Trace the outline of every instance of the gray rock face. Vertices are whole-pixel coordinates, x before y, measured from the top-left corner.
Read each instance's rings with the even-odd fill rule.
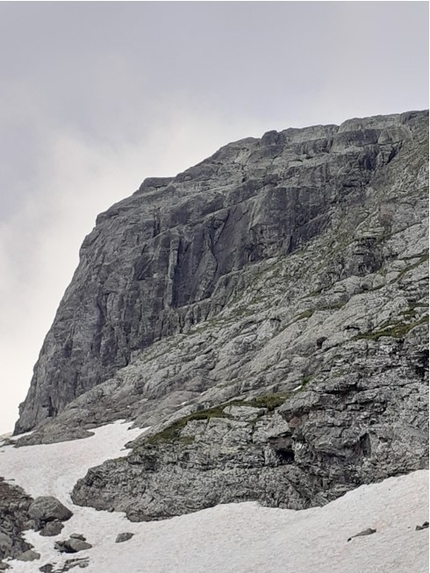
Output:
[[[344,345],[342,357],[295,391],[261,396],[252,400],[201,410],[152,429],[136,442],[128,458],[109,461],[91,470],[77,483],[72,496],[75,503],[125,512],[132,521],[163,519],[223,503],[256,500],[267,506],[302,509],[327,503],[361,484],[426,467],[427,457],[425,386],[407,365],[412,357],[406,354],[387,363],[376,342],[361,339]],[[392,357],[405,353],[404,342],[385,340],[383,351]],[[419,336],[416,331],[410,341],[412,346]],[[365,365],[365,375],[359,375]]]
[[[59,534],[63,528],[65,526],[58,519],[54,519],[53,521],[46,522],[40,532],[40,535],[45,536],[55,536]]]
[[[360,485],[428,466],[428,334],[428,201],[427,112],[346,121],[342,126],[323,126],[265,134],[261,140],[247,139],[227,146],[205,161],[173,179],[146,180],[140,190],[102,215],[81,249],[81,261],[41,352],[29,395],[21,410],[17,432],[38,425],[26,443],[49,442],[124,417],[150,429],[131,445],[131,455],[90,470],[74,489],[73,502],[104,509],[125,511],[131,520],[160,519],[231,501],[257,500],[268,506],[302,508],[323,504]]]
[[[352,540],[354,538],[358,537],[367,536],[376,533],[376,529],[371,528],[367,528],[359,533],[354,535],[347,539],[348,542]]]

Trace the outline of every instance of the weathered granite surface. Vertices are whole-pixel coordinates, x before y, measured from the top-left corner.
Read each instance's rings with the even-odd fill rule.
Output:
[[[73,501],[99,508],[125,510],[131,519],[159,519],[224,502],[256,499],[267,505],[299,508],[326,502],[359,485],[427,466],[428,312],[428,112],[410,112],[398,115],[350,120],[341,125],[285,130],[227,145],[207,160],[172,179],[147,179],[136,193],[101,215],[93,232],[84,240],[80,263],[42,348],[28,397],[22,406],[16,433],[36,427],[35,433],[18,441],[18,445],[83,437],[92,427],[120,418],[134,419],[140,427],[153,426],[135,442],[129,456],[92,469],[75,487]]]
[[[278,393],[245,400],[233,400],[227,404],[185,415],[183,410],[166,424],[153,428],[136,442],[129,457],[110,461],[90,470],[74,489],[73,502],[98,508],[125,511],[131,520],[149,520],[169,517],[224,503],[258,499],[263,505],[300,509],[323,504],[364,483],[369,483],[427,466],[427,386],[421,374],[415,371],[418,362],[416,358],[423,348],[420,338],[425,337],[426,325],[420,325],[411,330],[405,339],[385,337],[384,343],[365,338],[345,343],[341,351],[337,349],[313,378],[303,380],[296,391]]]

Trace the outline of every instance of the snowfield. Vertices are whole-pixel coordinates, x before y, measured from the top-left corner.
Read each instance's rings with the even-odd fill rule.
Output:
[[[35,573],[46,563],[53,563],[57,568],[68,559],[89,557],[89,566],[84,570],[89,573],[403,573],[428,573],[428,530],[415,531],[415,527],[428,520],[428,471],[423,470],[368,486],[362,486],[324,507],[300,511],[265,508],[253,502],[223,505],[164,521],[147,523],[131,523],[121,513],[111,513],[72,505],[70,493],[76,480],[84,476],[88,468],[99,464],[107,459],[128,454],[123,445],[143,432],[139,429],[131,430],[129,424],[117,422],[97,429],[92,437],[71,442],[18,448],[7,446],[0,447],[0,475],[19,486],[33,496],[54,495],[75,513],[57,537],[43,537],[33,531],[26,532],[26,538],[41,555],[40,560],[31,562],[9,561],[13,573]],[[94,548],[74,554],[61,554],[54,550],[54,542],[67,538],[72,533],[82,533]],[[120,532],[132,532],[135,536],[127,542],[116,544],[115,539]],[[347,539],[368,527],[378,530],[372,535]]]

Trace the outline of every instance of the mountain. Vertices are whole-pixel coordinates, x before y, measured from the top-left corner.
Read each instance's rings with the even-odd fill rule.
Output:
[[[17,441],[18,446],[83,438],[95,427],[123,418],[149,430],[129,444],[130,454],[89,470],[73,489],[73,503],[125,512],[132,521],[158,520],[230,502],[257,501],[267,506],[300,509],[326,504],[358,486],[428,467],[428,241],[428,111],[347,120],[340,126],[331,125],[268,132],[260,139],[249,138],[225,146],[208,159],[173,178],[145,179],[139,190],[98,217],[95,228],[82,245],[79,265],[42,347],[27,398],[21,406],[15,434],[35,430]]]

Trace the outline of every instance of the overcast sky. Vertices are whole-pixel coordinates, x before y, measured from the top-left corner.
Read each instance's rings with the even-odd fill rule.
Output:
[[[349,118],[428,108],[428,2],[0,2],[0,361],[0,434],[11,430],[18,414],[18,403],[24,399],[43,339],[53,320],[58,304],[77,264],[79,247],[85,235],[91,231],[97,214],[136,190],[146,176],[172,176],[208,156],[228,142],[250,136],[260,136],[267,130],[339,122]]]

